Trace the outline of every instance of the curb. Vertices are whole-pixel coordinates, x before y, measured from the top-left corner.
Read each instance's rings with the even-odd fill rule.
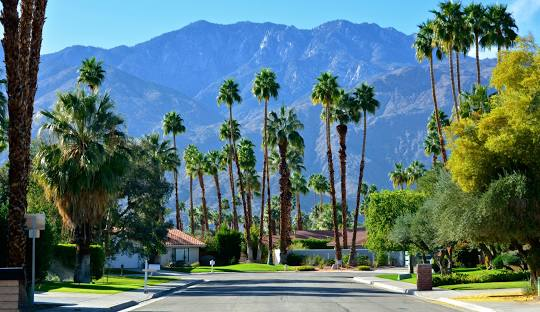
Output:
[[[472,311],[479,312],[495,312],[495,310],[478,305],[474,304],[443,297],[439,298],[432,298],[421,295],[416,289],[404,288],[387,284],[387,283],[376,281],[362,279],[361,277],[353,277],[353,280],[356,282],[368,285],[377,288],[385,290],[392,292],[397,293],[408,295],[412,295],[425,300],[440,302],[448,304],[454,306]]]

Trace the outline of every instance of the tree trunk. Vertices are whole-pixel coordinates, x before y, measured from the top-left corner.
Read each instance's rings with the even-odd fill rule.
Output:
[[[194,215],[193,196],[193,178],[190,173],[189,179],[189,183],[190,201],[190,229],[191,235],[195,235],[195,226]]]
[[[365,164],[365,154],[367,134],[367,114],[365,110],[363,112],[363,127],[364,125],[363,133],[362,146],[361,159],[359,171],[358,187],[357,188],[355,209],[354,214],[352,239],[350,251],[349,264],[351,266],[356,266],[356,239],[358,227],[358,221],[360,208],[361,198],[361,190],[363,181],[363,177]]]
[[[437,158],[438,160],[437,154],[433,153],[432,158],[432,168],[436,168],[435,167],[437,163]]]
[[[175,167],[173,171],[173,175],[175,188],[175,199],[176,219],[176,228],[182,231],[183,231],[183,227],[181,219],[179,204],[178,183],[178,169]],[[176,155],[177,153],[176,137],[174,133],[173,132],[173,145]]]
[[[290,239],[289,235],[290,231],[290,220],[291,202],[292,196],[291,189],[290,174],[287,163],[287,154],[288,142],[286,141],[279,144],[280,164],[279,163],[280,181],[279,180],[280,188],[280,264],[286,264],[287,250],[290,243]]]
[[[336,126],[339,137],[339,142],[340,148],[339,152],[340,164],[341,189],[342,223],[343,248],[348,248],[347,243],[347,217],[348,211],[347,207],[346,176],[346,163],[347,159],[346,150],[346,146],[347,124],[340,124]]]
[[[477,76],[477,84],[480,85],[481,83],[481,78],[480,73],[481,75],[480,68],[479,49],[479,35],[475,33],[475,46],[476,58]]]
[[[76,255],[76,259],[74,275],[74,283],[90,283],[91,281],[90,249],[91,237],[91,226],[87,223],[76,226],[75,231]]]
[[[330,192],[332,203],[332,207],[334,234],[336,257],[336,264],[338,267],[341,265],[342,257],[342,253],[339,235],[339,231],[337,209],[334,174],[333,159],[330,136],[330,120],[329,107],[330,103],[326,103],[325,111],[326,119],[326,133],[327,153],[329,176]]]
[[[297,230],[301,231],[302,229],[303,231],[303,225],[301,209],[300,200],[300,196],[299,192],[296,192],[296,200],[297,216],[296,221],[297,219]]]
[[[231,196],[232,218],[232,226],[235,231],[238,231],[239,228],[238,223],[238,218],[236,206],[236,197],[234,183],[234,175],[232,165],[232,158],[230,154],[230,148],[229,151],[229,156],[228,165],[229,179],[231,192]]]
[[[442,131],[442,129],[439,112],[436,93],[436,85],[434,76],[433,61],[432,57],[429,58],[430,66],[430,76],[431,80],[432,94],[434,105],[435,117],[436,121],[440,147],[441,149],[441,154],[443,162],[443,164],[446,164],[447,158],[444,139]]]
[[[267,222],[269,239],[267,264],[271,265],[275,264],[273,262],[273,236],[276,232],[275,227],[275,223],[272,217],[271,194],[270,184],[269,171],[269,164],[267,158],[266,167],[266,172],[267,202],[267,213],[268,218]]]
[[[216,228],[216,231],[222,223],[223,220],[222,219],[222,196],[220,188],[219,179],[218,173],[216,172],[213,176],[216,188],[217,197],[218,203],[218,220]]]
[[[460,119],[458,101],[456,93],[455,81],[454,76],[453,55],[452,51],[453,50],[449,49],[448,57],[449,63],[451,82],[452,94],[454,106],[456,117],[459,122]]]
[[[461,80],[460,65],[460,61],[459,52],[455,52],[456,60],[456,69],[457,79],[458,97],[458,101],[460,104],[460,98],[459,98],[461,94]]]
[[[208,214],[208,212],[206,202],[206,194],[203,175],[200,171],[198,174],[198,178],[201,190],[201,196],[202,206],[203,212],[202,210],[203,216],[203,223],[204,225],[203,230],[203,234],[205,231],[209,231]]]

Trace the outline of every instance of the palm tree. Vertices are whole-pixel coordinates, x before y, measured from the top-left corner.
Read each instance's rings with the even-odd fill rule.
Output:
[[[9,125],[7,107],[7,99],[4,93],[0,90],[0,153],[4,151],[8,146],[8,131]],[[0,79],[0,86],[3,86],[8,82],[4,79]]]
[[[425,138],[423,143],[424,145],[424,151],[426,155],[431,156],[432,156],[432,167],[433,169],[436,165],[438,161],[438,157],[441,153],[441,150],[438,135],[436,131],[432,131],[428,130]]]
[[[205,232],[209,231],[208,214],[206,199],[206,190],[204,182],[204,176],[208,167],[206,163],[207,159],[203,156],[205,155],[199,151],[195,145],[192,144],[188,146],[190,157],[190,170],[194,172],[197,176],[201,190],[201,201],[203,217],[203,223],[201,223],[205,226],[201,229],[204,237]]]
[[[455,41],[454,46],[454,50],[456,58],[457,89],[458,96],[462,93],[461,83],[460,57],[461,52],[465,58],[466,57],[474,40],[471,30],[469,26],[466,22],[465,17],[460,7],[460,15],[456,19]],[[460,99],[458,98],[458,104]]]
[[[481,44],[481,40],[485,35],[488,29],[489,23],[488,24],[487,13],[486,8],[480,3],[471,3],[464,8],[465,19],[474,37],[475,53],[477,72],[477,84],[480,85],[481,83],[481,75],[480,66],[479,49]]]
[[[176,153],[177,153],[176,136],[179,134],[184,133],[186,129],[183,123],[183,120],[180,115],[173,111],[171,111],[165,115],[164,119],[162,123],[163,130],[165,135],[172,134],[173,138],[173,146]],[[175,190],[175,200],[176,222],[176,228],[183,231],[183,227],[181,219],[179,204],[178,178],[178,168],[176,167],[173,171],[173,175]]]
[[[453,57],[453,52],[456,46],[456,38],[458,26],[458,22],[462,14],[461,9],[461,4],[449,0],[444,2],[439,3],[439,11],[432,11],[435,16],[434,24],[435,36],[435,40],[448,57],[450,72],[452,92],[453,101],[457,119],[459,120],[459,115],[458,96],[456,93],[456,88],[454,76]]]
[[[517,32],[518,28],[515,22],[515,20],[507,9],[507,6],[502,4],[496,4],[488,6],[487,11],[488,26],[486,34],[482,39],[484,46],[497,46],[498,56],[497,62],[500,62],[500,52],[503,47],[507,49],[513,46],[517,38]]]
[[[238,84],[231,79],[229,79],[224,81],[219,90],[217,98],[218,104],[226,104],[229,111],[229,121],[230,129],[234,128],[232,122],[233,122],[232,107],[234,103],[241,103],[242,99],[240,93]],[[231,150],[232,157],[236,165],[237,173],[240,184],[240,193],[243,207],[244,215],[248,215],[248,209],[246,203],[244,184],[242,174],[240,169],[232,131],[230,131],[229,143]],[[248,261],[252,261],[253,257],[250,246],[251,246],[251,239],[249,234],[249,230],[251,226],[249,223],[244,223],[244,227],[246,234],[246,246],[248,246],[247,255]]]
[[[304,140],[298,131],[303,129],[303,125],[299,120],[294,110],[287,110],[283,105],[278,113],[274,112],[270,113],[268,125],[268,144],[272,147],[278,147],[280,158],[280,164],[279,168],[280,178],[279,182],[280,187],[280,261],[285,264],[286,261],[287,249],[290,243],[290,235],[291,227],[290,216],[292,200],[292,190],[290,178],[290,171],[287,162],[287,153],[288,149],[294,149],[303,151],[304,147]]]
[[[395,163],[395,165],[394,170],[393,170],[389,173],[389,177],[392,183],[394,188],[395,188],[399,187],[402,191],[408,180],[408,175],[406,169],[404,168],[402,163]]]
[[[336,254],[336,263],[339,267],[341,265],[342,257],[341,245],[339,239],[339,232],[337,206],[336,198],[333,159],[331,146],[330,127],[330,112],[337,101],[339,96],[339,87],[337,81],[337,77],[328,72],[324,72],[317,78],[317,82],[313,88],[311,97],[313,104],[321,103],[325,112],[325,121],[327,153],[329,176],[330,192],[332,203],[334,222],[334,235]]]
[[[189,194],[190,194],[189,198],[190,206],[189,214],[190,222],[190,231],[193,236],[195,233],[195,221],[194,216],[193,193],[193,179],[196,174],[196,172],[193,166],[193,161],[194,157],[198,150],[193,144],[187,146],[185,150],[183,155],[185,166],[185,170],[186,174],[189,178]]]
[[[252,208],[252,203],[254,199],[254,196],[259,196],[260,194],[261,184],[259,180],[260,178],[258,173],[254,167],[249,167],[243,170],[245,186],[246,194],[246,199],[248,203],[248,207],[250,207],[249,216],[249,220],[250,224],[254,225],[253,221]]]
[[[226,144],[223,148],[223,152],[225,153],[226,157],[225,157],[227,165],[229,176],[230,187],[231,193],[231,201],[233,209],[233,229],[238,231],[238,216],[236,206],[236,196],[234,179],[233,164],[233,158],[231,149],[229,144]],[[225,141],[229,141],[231,134],[233,137],[233,141],[236,145],[236,141],[241,137],[239,123],[234,119],[231,124],[227,119],[221,126],[219,132],[219,136],[220,140]]]
[[[424,164],[420,163],[419,161],[415,160],[409,166],[405,171],[406,173],[406,185],[411,186],[417,182],[419,178],[423,176],[425,174],[426,170]]]
[[[35,161],[40,184],[44,187],[47,197],[55,203],[66,227],[74,230],[74,240],[77,246],[74,282],[90,282],[90,246],[93,226],[101,222],[107,209],[117,193],[121,178],[127,167],[126,138],[121,129],[124,121],[113,112],[114,105],[108,94],[101,96],[94,93],[88,95],[82,90],[57,95],[58,100],[52,111],[42,111],[45,121],[40,130],[40,135],[47,135],[47,139],[39,148]]]
[[[355,105],[353,107],[362,111],[363,125],[362,153],[359,171],[358,186],[356,196],[356,201],[353,222],[352,242],[349,260],[349,265],[356,265],[356,239],[360,209],[360,203],[361,187],[363,182],[365,163],[365,156],[367,136],[367,117],[368,113],[374,115],[380,104],[375,98],[374,87],[370,86],[364,83],[356,88],[353,93]]]
[[[303,150],[292,149],[288,149],[286,158],[288,167],[291,172],[295,171],[300,172],[305,169],[303,157]],[[281,159],[280,158],[279,151],[274,148],[270,153],[268,163],[271,174],[273,172],[278,172]]]
[[[320,174],[314,174],[310,176],[308,183],[308,187],[313,191],[320,196],[320,201],[319,206],[322,207],[323,203],[323,195],[329,191],[329,184],[327,179],[324,175]]]
[[[176,152],[175,148],[171,146],[171,142],[169,140],[165,140],[161,141],[158,133],[152,133],[144,136],[141,142],[151,154],[150,155],[154,161],[158,162],[159,166],[162,168],[163,172],[168,171],[172,171],[180,165],[180,160]]]
[[[416,52],[416,56],[419,61],[421,61],[427,58],[429,62],[430,73],[432,94],[434,106],[435,115],[437,118],[437,133],[443,161],[446,165],[447,157],[444,139],[442,131],[441,122],[439,118],[439,111],[436,93],[436,85],[434,76],[433,61],[433,47],[435,46],[434,33],[434,26],[433,21],[429,20],[428,21],[418,26],[419,30],[416,37],[414,45]],[[436,55],[439,59],[443,56],[441,52],[437,47]]]
[[[474,117],[478,117],[486,113],[490,112],[491,108],[489,98],[487,91],[488,91],[486,86],[478,85],[474,85],[472,92],[464,92],[461,96],[462,105],[461,112],[461,116],[464,118]]]
[[[256,163],[256,158],[254,149],[255,145],[249,140],[244,138],[239,141],[237,147],[237,151],[240,169],[244,175],[246,171],[254,170]],[[246,193],[246,197],[247,210],[244,216],[246,223],[251,226],[252,222],[252,217],[251,194],[248,190]],[[245,190],[247,187],[245,184]]]
[[[103,61],[97,61],[95,57],[87,58],[88,59],[83,60],[82,65],[79,70],[79,76],[77,81],[79,84],[83,84],[87,85],[93,94],[97,94],[98,91],[105,77],[105,72],[103,68]]]
[[[213,177],[216,189],[218,205],[217,219],[215,220],[216,228],[218,228],[222,224],[223,216],[222,217],[223,212],[221,190],[219,180],[219,173],[225,169],[226,162],[224,159],[226,156],[222,151],[218,150],[214,150],[209,152],[205,155],[207,167],[205,171]]]
[[[262,178],[261,201],[261,221],[259,229],[259,233],[263,233],[264,225],[263,219],[265,196],[265,187],[267,192],[266,196],[268,208],[271,204],[271,196],[269,179],[268,158],[267,130],[268,116],[268,103],[271,98],[277,99],[280,86],[277,82],[275,73],[270,68],[263,68],[255,77],[252,88],[252,92],[259,102],[260,104],[264,99],[264,112],[263,135],[263,169]],[[259,246],[262,246],[262,235],[259,235]],[[271,246],[271,238],[269,238],[269,246]],[[272,216],[269,212],[269,218]],[[267,211],[271,211],[269,207]],[[268,229],[270,229],[270,225],[268,225]],[[259,248],[257,249],[261,250],[263,249]]]
[[[295,195],[296,199],[295,201],[296,203],[297,214],[296,219],[296,230],[303,230],[303,225],[301,208],[300,201],[300,194],[308,194],[309,190],[307,182],[304,176],[298,171],[293,171],[291,178],[291,188]]]

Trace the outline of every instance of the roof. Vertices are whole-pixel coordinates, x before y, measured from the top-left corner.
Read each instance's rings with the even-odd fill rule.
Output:
[[[356,234],[356,245],[357,247],[362,246],[364,246],[367,240],[367,232],[365,228],[358,228]],[[347,246],[351,246],[352,244],[352,240],[353,232],[352,230],[348,230],[347,233]],[[333,239],[333,231],[332,233],[332,241],[327,244],[329,246],[335,246],[335,243]],[[342,247],[343,245],[343,241],[342,234],[341,231],[339,237],[341,245]]]
[[[166,246],[191,246],[206,247],[205,243],[192,236],[189,235],[184,232],[177,229],[169,229],[167,235],[167,236]]]
[[[295,232],[291,239],[296,239],[300,240],[305,239],[327,239],[331,241],[326,246],[333,246],[335,245],[334,241],[333,230],[300,230]],[[365,228],[358,228],[356,238],[356,246],[358,247],[362,246],[366,243],[367,237],[367,233]],[[347,246],[351,246],[352,242],[352,237],[353,231],[348,229],[347,234]],[[279,235],[273,235],[273,245],[276,245],[280,238]],[[341,230],[339,234],[341,246],[343,246],[342,233]],[[268,242],[268,238],[266,234],[263,238],[263,240],[266,244]]]

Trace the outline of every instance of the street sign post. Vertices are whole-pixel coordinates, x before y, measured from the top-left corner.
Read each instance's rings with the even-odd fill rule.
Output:
[[[32,264],[31,279],[30,300],[30,304],[33,305],[34,301],[35,279],[35,239],[40,237],[40,230],[45,230],[45,213],[38,213],[36,214],[25,214],[25,225],[29,232],[29,236],[32,240]]]
[[[215,261],[212,259],[213,260],[209,260],[211,261],[209,262],[211,266],[211,273],[213,273],[214,265],[215,265]]]

